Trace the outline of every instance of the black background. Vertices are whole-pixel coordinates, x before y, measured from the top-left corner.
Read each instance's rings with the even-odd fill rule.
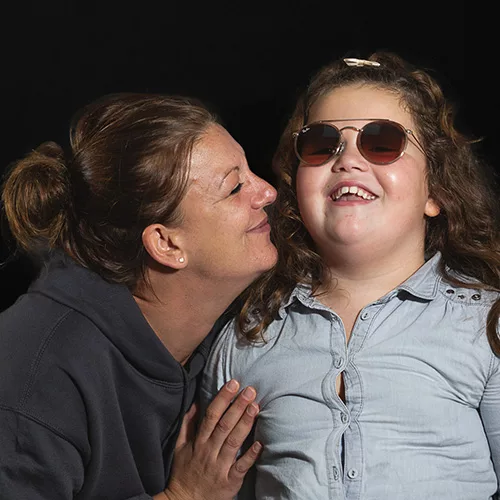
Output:
[[[2,146],[0,153],[0,173],[13,161],[46,139],[65,143],[70,116],[81,106],[105,93],[123,91],[177,93],[201,97],[218,111],[228,129],[245,148],[251,169],[271,182],[275,182],[270,167],[271,156],[296,97],[314,71],[331,60],[345,56],[366,57],[376,49],[392,50],[413,62],[433,71],[449,96],[459,104],[458,118],[462,129],[476,137],[485,137],[480,149],[498,173],[500,154],[495,150],[500,56],[498,51],[496,12],[493,2],[410,1],[346,2],[335,1],[199,2],[192,0],[169,2],[79,2],[71,0],[41,1],[34,3],[20,2],[15,6],[2,6],[1,21]],[[33,271],[26,259],[17,259],[4,264],[0,270],[1,310],[11,303],[27,286]],[[0,240],[2,261],[6,260],[11,253],[5,240]]]

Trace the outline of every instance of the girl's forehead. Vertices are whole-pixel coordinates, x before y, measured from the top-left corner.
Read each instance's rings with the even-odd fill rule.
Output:
[[[319,97],[310,108],[308,115],[309,121],[336,119],[387,118],[409,126],[413,124],[412,117],[403,104],[400,93],[368,84],[358,85],[345,86],[334,89]]]

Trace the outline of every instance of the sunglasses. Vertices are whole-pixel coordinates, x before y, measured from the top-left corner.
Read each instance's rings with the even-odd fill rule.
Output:
[[[393,163],[405,153],[409,136],[417,148],[425,155],[424,148],[417,139],[413,131],[396,122],[385,119],[357,119],[345,120],[325,120],[314,122],[304,126],[300,131],[293,133],[295,152],[300,162],[313,166],[321,166],[328,162],[335,156],[341,154],[345,147],[345,143],[342,139],[342,132],[347,129],[358,132],[356,144],[361,155],[371,163],[378,165],[385,165]],[[339,128],[332,123],[343,121],[365,121],[372,120],[360,128],[349,126]]]

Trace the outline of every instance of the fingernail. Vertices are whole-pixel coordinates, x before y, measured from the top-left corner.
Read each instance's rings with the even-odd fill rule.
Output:
[[[239,387],[239,383],[235,380],[233,379],[229,381],[227,385],[227,389],[231,392],[235,392],[237,391]]]
[[[246,399],[250,400],[254,398],[256,394],[254,389],[250,388],[252,387],[247,387],[243,392],[243,397]]]
[[[259,409],[257,405],[253,403],[247,407],[247,412],[250,416],[254,417],[258,413]]]
[[[262,444],[260,442],[256,442],[252,445],[252,449],[254,453],[260,453],[260,452],[262,449]]]

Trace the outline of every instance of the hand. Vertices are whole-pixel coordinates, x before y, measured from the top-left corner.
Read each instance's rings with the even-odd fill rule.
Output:
[[[192,407],[184,419],[176,447],[170,483],[164,494],[169,500],[230,500],[236,495],[241,487],[244,476],[257,459],[262,447],[257,441],[240,457],[236,459],[239,450],[251,430],[259,409],[255,402],[256,392],[250,386],[241,392],[231,404],[239,389],[239,383],[232,379],[221,390],[208,407],[197,434],[195,435],[195,422],[196,406]]]

